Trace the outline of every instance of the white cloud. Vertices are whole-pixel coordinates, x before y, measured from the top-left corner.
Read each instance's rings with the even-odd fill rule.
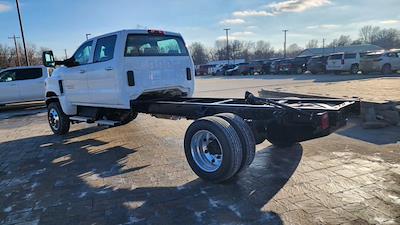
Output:
[[[265,10],[251,10],[237,11],[233,13],[233,17],[260,17],[275,16],[281,13],[288,12],[302,12],[312,8],[320,7],[331,4],[331,0],[285,0],[287,1],[274,2],[264,6]]]
[[[270,9],[271,11],[275,13],[290,12],[302,12],[312,8],[315,8],[331,4],[331,0],[288,0],[280,2],[276,3],[276,2],[266,5],[265,7]]]
[[[258,29],[258,27],[253,25],[245,27],[248,29],[255,30],[253,29]]]
[[[241,37],[254,35],[254,32],[248,31],[243,31],[241,32],[235,32],[231,34],[232,36],[237,37]]]
[[[321,25],[315,25],[305,27],[308,29],[335,29],[340,27],[340,25],[332,24],[323,24]]]
[[[240,32],[234,32],[229,35],[229,39],[232,40],[237,40],[246,39],[247,37],[255,35],[255,33],[251,31],[242,31]],[[218,40],[226,40],[226,36],[221,36],[216,39]]]
[[[10,5],[6,3],[1,3],[0,1],[0,13],[9,11],[10,9],[11,11],[11,6]]]
[[[268,12],[264,10],[259,11],[253,10],[246,10],[242,11],[237,11],[233,13],[233,16],[238,17],[259,17],[270,16],[274,16],[274,14],[270,12]]]
[[[246,21],[242,19],[228,19],[220,21],[220,24],[223,25],[237,25],[244,24]]]
[[[396,24],[400,23],[400,20],[383,20],[385,21],[380,21],[381,24],[385,24],[389,25]]]

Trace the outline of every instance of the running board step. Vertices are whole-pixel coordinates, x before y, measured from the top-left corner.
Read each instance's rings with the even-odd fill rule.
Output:
[[[94,122],[98,124],[98,125],[105,126],[117,126],[121,124],[121,122],[120,121],[104,120],[99,120]]]
[[[70,119],[71,121],[81,123],[81,122],[88,123],[95,123],[101,126],[117,126],[121,124],[121,122],[120,121],[104,120],[98,120],[96,121],[92,119],[94,118],[78,116],[72,116],[74,117],[70,117]]]
[[[72,116],[74,117],[70,117],[71,122],[72,121],[81,122],[90,123],[94,123],[94,120],[92,118],[88,117],[76,116]]]

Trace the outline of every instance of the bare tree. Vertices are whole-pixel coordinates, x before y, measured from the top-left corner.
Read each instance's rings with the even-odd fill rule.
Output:
[[[274,54],[274,48],[272,47],[271,46],[269,42],[267,42],[260,40],[261,41],[257,41],[255,44],[254,58],[257,59],[267,59],[273,56]]]
[[[293,44],[291,44],[287,49],[287,56],[290,57],[295,57],[301,53],[304,49],[299,46],[295,43]]]
[[[380,27],[376,26],[373,26],[369,25],[361,28],[359,32],[360,39],[362,43],[371,44],[375,41],[375,39],[377,36],[380,30]]]
[[[204,64],[208,62],[209,58],[207,50],[204,46],[204,45],[198,42],[194,42],[189,46],[189,50],[192,56],[193,60],[196,66],[197,65]]]
[[[306,47],[307,49],[312,48],[318,48],[318,40],[314,39],[311,40],[306,43]]]

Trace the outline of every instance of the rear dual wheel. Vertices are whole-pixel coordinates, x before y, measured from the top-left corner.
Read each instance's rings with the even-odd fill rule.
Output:
[[[193,171],[201,178],[205,180],[217,183],[229,180],[246,168],[252,163],[255,153],[255,145],[251,130],[243,119],[233,114],[220,114],[216,116],[202,118],[192,123],[187,130],[184,141],[185,154],[188,162]]]

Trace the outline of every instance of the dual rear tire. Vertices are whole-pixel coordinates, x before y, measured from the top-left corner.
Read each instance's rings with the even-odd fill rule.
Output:
[[[255,141],[252,131],[245,121],[237,115],[226,113],[210,117],[201,118],[192,123],[187,130],[184,141],[185,154],[188,162],[193,171],[201,178],[205,180],[217,183],[228,181],[247,168],[253,162],[255,154]]]

